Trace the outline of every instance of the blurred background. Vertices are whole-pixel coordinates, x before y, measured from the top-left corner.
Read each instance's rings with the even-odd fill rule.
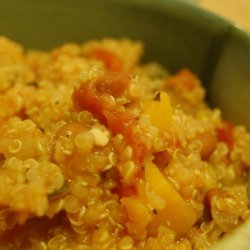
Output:
[[[209,10],[226,18],[236,23],[249,31],[250,31],[250,0],[196,0],[197,4],[205,9]]]

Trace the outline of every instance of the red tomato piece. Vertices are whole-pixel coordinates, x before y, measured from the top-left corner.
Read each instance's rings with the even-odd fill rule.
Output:
[[[107,101],[109,96],[118,97],[122,95],[128,87],[131,79],[131,75],[124,73],[119,73],[109,72],[102,75],[91,81],[81,84],[80,88],[74,90],[72,98],[74,105],[77,110],[87,110],[91,112],[95,116],[103,123],[105,123],[105,118],[103,114],[104,110],[110,109],[111,107]]]
[[[127,111],[120,113],[116,112],[116,106],[111,106],[108,102],[110,96],[116,98],[123,95],[130,83],[131,79],[131,75],[124,73],[119,73],[109,72],[102,75],[91,81],[82,84],[79,89],[75,89],[72,97],[74,105],[77,110],[87,110],[91,112],[100,122],[106,125],[111,130],[114,135],[119,134],[123,135],[127,144],[131,146],[133,150],[133,157],[136,162],[142,163],[144,159],[147,152],[147,148],[145,144],[142,139],[142,135],[134,129],[137,124],[136,119]]]
[[[234,144],[234,140],[233,131],[234,127],[232,123],[225,121],[222,127],[217,128],[217,134],[218,140],[226,143],[229,147],[230,148],[232,148]]]
[[[182,87],[189,90],[193,89],[198,84],[199,80],[195,74],[194,74],[190,71],[186,69],[182,69],[174,75],[167,78],[165,82],[165,86],[168,88],[171,88]]]
[[[114,190],[114,192],[118,194],[120,198],[121,197],[127,197],[134,196],[138,195],[138,190],[136,189],[138,189],[135,182],[133,183],[129,186],[121,182],[119,182],[117,186]]]
[[[107,69],[111,71],[118,72],[123,71],[124,67],[124,64],[121,58],[114,53],[110,51],[103,49],[99,48],[101,49],[95,49],[91,51],[91,56],[98,59],[102,61]]]
[[[127,89],[132,79],[132,75],[122,72],[106,72],[105,74],[101,75],[92,81],[92,84],[98,93],[101,94],[111,95],[115,97],[118,97],[122,95]]]
[[[142,140],[142,135],[141,135],[134,129],[137,123],[136,119],[128,112],[119,113],[111,112],[105,112],[105,118],[106,116],[108,126],[115,135],[118,134],[122,134],[125,138],[126,142],[132,147],[133,151],[133,159],[139,163],[142,163],[147,153],[147,148],[145,144]]]
[[[102,114],[104,103],[100,96],[99,97],[95,90],[90,88],[91,87],[87,84],[82,84],[79,89],[75,89],[72,96],[74,105],[77,110],[88,110],[102,122],[104,122],[105,118]]]

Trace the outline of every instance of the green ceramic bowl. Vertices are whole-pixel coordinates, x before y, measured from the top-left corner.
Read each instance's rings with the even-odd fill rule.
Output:
[[[247,110],[250,105],[250,39],[247,34],[231,23],[182,1],[172,0],[52,0],[36,1],[32,0],[0,0],[0,35],[5,35],[23,44],[28,48],[34,48],[47,49],[68,41],[81,42],[89,39],[107,37],[128,37],[142,40],[145,44],[146,54],[144,60],[157,60],[173,72],[183,67],[187,67],[199,75],[207,89],[208,99],[211,105],[221,108],[226,118],[245,125],[250,129],[250,114]]]

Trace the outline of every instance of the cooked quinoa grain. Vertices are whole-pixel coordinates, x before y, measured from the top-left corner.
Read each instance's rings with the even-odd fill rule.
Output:
[[[250,135],[243,126],[236,126],[222,118],[220,110],[209,108],[204,101],[205,91],[197,77],[186,68],[173,75],[156,63],[138,64],[144,48],[141,43],[128,40],[104,39],[100,41],[91,41],[80,45],[69,43],[48,52],[40,51],[25,51],[22,46],[4,37],[0,37],[0,237],[0,249],[60,250],[159,250],[190,250],[207,249],[250,217],[249,204]]]

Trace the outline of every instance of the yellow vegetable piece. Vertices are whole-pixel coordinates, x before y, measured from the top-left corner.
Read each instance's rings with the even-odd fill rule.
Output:
[[[145,177],[146,181],[149,185],[153,191],[165,199],[166,203],[165,207],[161,209],[157,210],[157,213],[152,222],[149,223],[148,228],[148,232],[154,234],[156,233],[159,226],[166,222],[170,225],[168,226],[175,231],[178,237],[185,235],[195,223],[197,218],[196,214],[193,210],[188,204],[173,187],[166,178],[160,171],[152,162],[148,162],[145,167]]]
[[[144,105],[144,112],[148,115],[149,115],[151,123],[158,128],[160,132],[164,131],[172,119],[172,109],[169,97],[167,93],[165,92],[157,92],[154,98],[154,100],[147,102]]]
[[[141,229],[145,228],[152,219],[153,218],[151,214],[150,215],[150,211],[146,205],[141,200],[136,197],[131,196],[131,197],[122,198],[121,201],[121,203],[125,206],[129,220],[137,227],[135,228]]]

